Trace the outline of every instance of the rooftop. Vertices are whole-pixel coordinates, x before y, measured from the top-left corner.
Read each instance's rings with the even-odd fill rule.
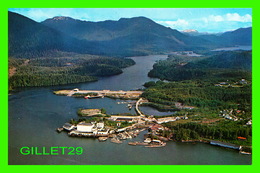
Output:
[[[93,124],[92,123],[88,123],[82,122],[77,125],[80,125],[89,126],[93,126]]]

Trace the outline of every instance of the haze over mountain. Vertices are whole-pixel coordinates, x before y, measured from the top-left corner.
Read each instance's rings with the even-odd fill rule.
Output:
[[[91,22],[78,20],[68,17],[61,16],[48,19],[40,23],[34,21],[17,13],[9,12],[9,56],[20,57],[35,57],[52,55],[56,52],[70,52],[91,54],[111,56],[124,56],[143,55],[160,53],[172,51],[209,49],[227,45],[235,45],[242,42],[246,43],[250,42],[250,29],[246,30],[241,30],[223,34],[223,36],[194,36],[186,35],[176,30],[161,25],[145,17],[123,18],[117,21],[113,21]],[[223,43],[223,38],[229,42]],[[246,34],[243,32],[249,32]]]

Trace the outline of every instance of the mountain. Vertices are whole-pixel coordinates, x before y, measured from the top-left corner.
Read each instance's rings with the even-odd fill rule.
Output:
[[[252,27],[247,27],[249,28],[240,28],[234,31],[226,32],[221,35],[220,34],[221,39],[226,40],[229,44],[236,45],[252,45]]]
[[[192,29],[189,29],[181,31],[183,34],[194,36],[197,35],[202,35],[196,30]]]
[[[163,26],[156,23],[150,19],[144,17],[122,18],[117,21],[107,20],[108,21],[94,22],[84,21],[73,19],[69,17],[65,17],[59,16],[60,17],[55,17],[51,19],[48,19],[42,22],[42,24],[63,32],[76,38],[81,39],[93,41],[106,41],[124,37],[131,35],[142,34],[146,33],[158,35],[167,37],[168,36],[175,36],[181,42],[182,37],[186,37],[178,31]]]
[[[198,37],[215,43],[220,46],[228,46],[245,45],[252,45],[252,27],[247,27],[249,28],[240,28],[236,30],[232,31],[225,32],[221,34],[217,35],[213,34],[209,35],[202,35],[198,36]]]
[[[63,17],[59,16],[43,21],[42,24],[67,34],[75,38],[83,40],[94,41],[98,41],[102,45],[101,50],[104,48],[112,53],[115,48],[117,52],[120,51],[145,53],[160,52],[176,50],[187,50],[193,48],[200,48],[209,45],[209,41],[200,38],[196,38],[189,36],[185,35],[178,31],[158,24],[150,19],[143,17],[126,18],[122,18],[117,21],[110,20],[99,22],[95,22],[83,21],[74,19],[67,17]]]
[[[22,57],[32,57],[45,56],[53,53],[59,51],[75,52],[84,53],[88,53],[87,46],[90,50],[93,46],[89,43],[78,40],[65,34],[53,29],[32,20],[17,13],[9,12],[8,15],[8,22],[9,26],[8,28],[9,52],[9,56]]]
[[[70,52],[86,54],[90,54],[121,57],[130,56],[154,54],[176,51],[189,50],[200,50],[217,48],[219,46],[226,45],[222,42],[228,42],[228,45],[233,44],[235,45],[246,40],[244,43],[249,42],[251,38],[250,33],[239,37],[239,34],[242,34],[247,31],[241,30],[236,32],[226,33],[219,36],[193,36],[184,34],[174,29],[158,24],[150,19],[144,17],[122,18],[117,21],[110,20],[98,22],[93,22],[77,20],[70,17],[58,16],[39,23],[17,13],[9,12],[9,56],[30,58],[31,57],[52,56],[61,52]]]
[[[237,79],[242,78],[251,79],[252,61],[252,51],[231,51],[229,52],[224,52],[218,53],[209,57],[205,57],[200,60],[194,60],[193,61],[194,57],[184,57],[182,58],[178,56],[174,55],[169,55],[168,59],[158,62],[153,65],[153,68],[148,74],[149,77],[154,77],[159,78],[162,80],[176,81],[185,80],[207,79],[213,81],[218,80],[222,80],[223,77],[229,80],[236,78]]]
[[[192,36],[200,36],[209,35],[213,35],[217,36],[222,34],[223,32],[212,33],[206,32],[200,32],[194,29],[188,29],[186,30],[185,30],[180,31],[184,34]]]
[[[208,58],[201,60],[197,62],[187,64],[186,67],[187,68],[219,68],[238,69],[248,70],[251,71],[252,69],[252,51],[232,51],[228,52],[222,52],[218,54],[212,56]]]

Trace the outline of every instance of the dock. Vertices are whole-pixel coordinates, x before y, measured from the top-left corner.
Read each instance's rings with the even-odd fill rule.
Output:
[[[125,91],[121,90],[117,91],[105,90],[85,90],[73,89],[71,90],[64,90],[54,91],[54,94],[59,95],[70,96],[70,97],[74,95],[75,94],[82,95],[83,97],[86,96],[91,93],[94,94],[92,93],[96,94],[96,96],[92,96],[88,98],[99,98],[108,97],[115,98],[132,99],[138,99],[141,95],[144,92],[142,91]]]
[[[210,141],[210,144],[213,145],[219,146],[227,148],[235,149],[236,150],[240,150],[241,148],[242,147],[234,144],[233,144],[217,141]]]

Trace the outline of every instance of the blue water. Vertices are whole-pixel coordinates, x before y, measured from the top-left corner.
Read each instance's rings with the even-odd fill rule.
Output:
[[[238,151],[209,145],[210,144],[191,144],[175,142],[168,142],[165,148],[146,148],[142,146],[131,146],[127,144],[130,140],[126,141],[122,144],[116,144],[109,141],[103,142],[98,142],[98,140],[89,138],[73,138],[68,136],[66,132],[58,133],[54,130],[62,125],[66,122],[73,118],[78,118],[76,111],[80,108],[105,108],[109,114],[122,113],[129,112],[134,114],[134,110],[129,111],[125,104],[116,104],[122,100],[109,99],[109,98],[85,100],[86,99],[54,95],[52,90],[80,88],[81,89],[91,89],[130,90],[141,88],[144,83],[151,80],[158,80],[147,77],[147,74],[156,60],[168,58],[164,55],[155,56],[133,57],[136,62],[136,65],[124,69],[124,73],[116,76],[102,78],[97,82],[74,84],[63,86],[32,88],[21,89],[20,91],[9,96],[9,164],[28,165],[86,165],[107,165],[111,164],[116,165],[151,165],[155,164],[166,165],[201,165],[210,164],[217,165],[221,164],[234,165],[238,165],[251,164],[251,155],[239,155]],[[84,150],[83,154],[79,156],[60,155],[56,156],[25,156],[20,154],[19,149],[26,146],[31,147],[51,147],[55,146],[78,147],[82,147]],[[142,106],[141,110],[148,114],[155,115],[163,115],[172,114],[169,112],[160,112],[152,108]],[[143,134],[140,134],[135,140],[143,140]]]
[[[239,50],[243,50],[247,51],[248,50],[252,50],[252,46],[237,46],[233,47],[230,47],[218,48],[211,51],[232,51]]]

